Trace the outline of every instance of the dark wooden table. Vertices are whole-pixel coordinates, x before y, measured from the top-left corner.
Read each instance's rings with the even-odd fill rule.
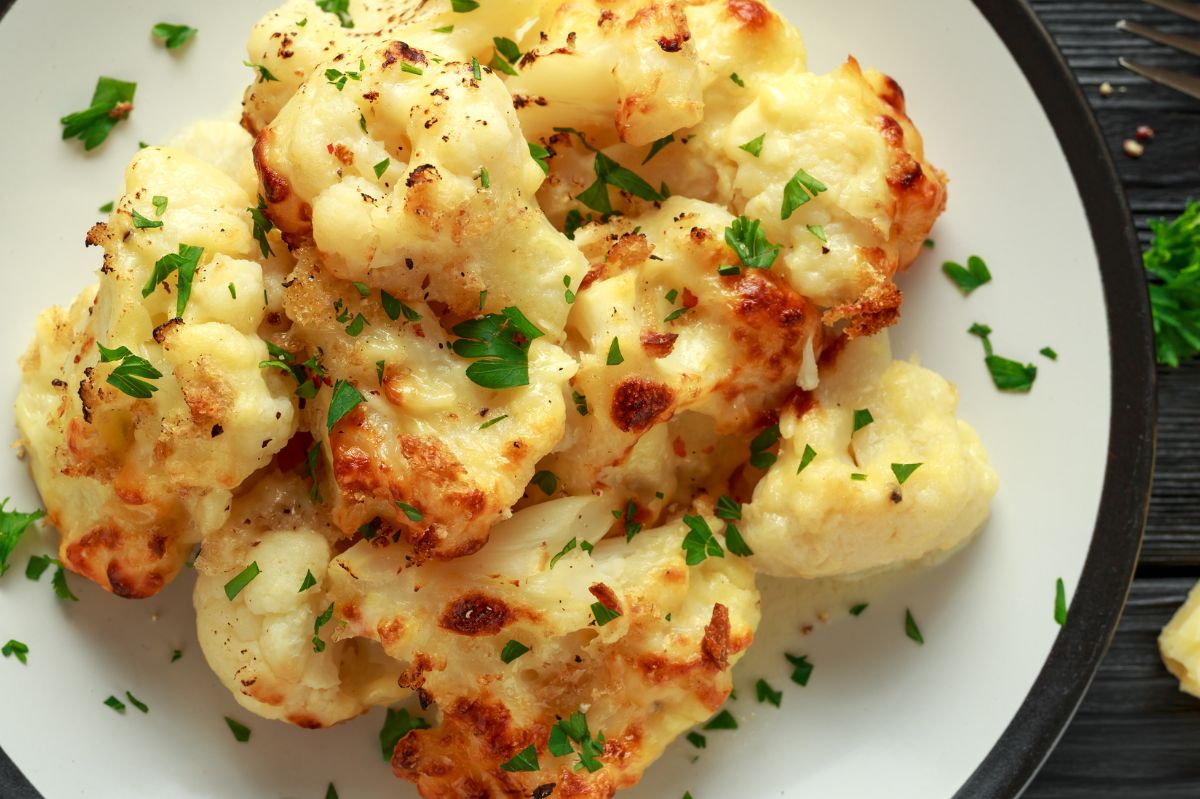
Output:
[[[1200,575],[1200,361],[1172,370],[1159,370],[1159,415],[1156,472],[1147,532],[1130,601],[1114,642],[1076,718],[1026,795],[1027,799],[1171,799],[1200,797],[1200,700],[1178,692],[1177,682],[1161,667],[1155,637]],[[1148,219],[1179,214],[1189,198],[1200,199],[1200,103],[1151,84],[1121,70],[1115,60],[1120,56],[1196,74],[1200,72],[1200,59],[1189,58],[1115,30],[1113,24],[1120,18],[1139,20],[1168,31],[1200,37],[1200,26],[1134,0],[1031,0],[1068,59],[1091,102],[1116,159],[1143,244],[1149,240]],[[1156,131],[1142,159],[1132,160],[1121,153],[1121,144],[1142,124]],[[1098,86],[1107,81],[1118,91],[1102,97]]]

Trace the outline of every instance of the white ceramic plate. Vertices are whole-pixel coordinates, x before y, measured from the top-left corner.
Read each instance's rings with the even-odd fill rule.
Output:
[[[897,356],[912,354],[959,385],[962,415],[978,429],[1002,478],[992,518],[981,538],[940,568],[899,578],[857,619],[844,612],[867,589],[851,590],[829,605],[835,622],[802,636],[812,604],[795,584],[765,581],[764,624],[751,654],[735,669],[739,700],[728,703],[742,729],[711,733],[703,753],[680,741],[630,797],[888,797],[1008,796],[1020,791],[1067,722],[1112,632],[1136,555],[1149,474],[1152,376],[1145,300],[1123,203],[1099,137],[1065,68],[1025,7],[1003,0],[815,3],[783,0],[776,5],[804,31],[815,71],[830,69],[849,53],[892,74],[904,87],[932,159],[952,176],[950,208],[933,233],[936,243],[904,280],[904,318],[893,336]],[[0,659],[0,745],[45,797],[321,797],[332,780],[343,798],[416,796],[382,763],[376,738],[381,710],[327,732],[309,732],[256,719],[239,708],[208,671],[195,640],[188,573],[150,601],[125,602],[75,578],[80,603],[59,603],[46,583],[29,582],[20,574],[29,555],[54,550],[49,536],[23,543],[0,589],[0,641],[15,638],[30,645],[29,664]],[[83,236],[120,185],[124,166],[141,141],[158,142],[194,119],[232,112],[249,75],[242,65],[245,34],[272,0],[196,4],[180,0],[19,0],[0,23],[0,74],[7,75],[4,123],[0,133],[0,261],[3,265],[1,364],[14,364],[31,334],[36,313],[51,303],[65,304],[93,276],[100,256],[83,248]],[[60,140],[59,116],[85,105],[99,73],[138,81],[137,110],[95,154]],[[1000,395],[989,382],[979,342],[964,331],[975,320],[992,325],[998,352],[1039,364],[1038,382],[1029,396]],[[962,260],[974,253],[988,260],[995,282],[965,300],[938,271],[942,260]],[[10,457],[0,462],[0,491],[25,510],[39,502],[23,464]],[[171,55],[151,42],[149,27],[159,20],[188,22],[202,31],[185,50]],[[0,372],[0,422],[15,440],[10,409],[19,373],[11,366]],[[806,689],[790,683],[783,650],[808,655],[816,668]],[[149,715],[113,713],[102,701],[129,690],[151,706]],[[1051,616],[1059,576],[1075,598],[1063,635]],[[755,703],[752,686],[760,676],[785,690],[781,709]],[[239,718],[254,729],[249,744],[235,743],[222,718]],[[11,768],[0,784],[4,796],[34,796]],[[919,647],[904,635],[905,608],[918,620],[927,643]],[[1055,364],[1036,354],[1048,344],[1060,354]]]

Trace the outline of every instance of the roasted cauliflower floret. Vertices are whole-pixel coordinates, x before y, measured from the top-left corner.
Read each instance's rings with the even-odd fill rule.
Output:
[[[438,302],[458,319],[514,305],[554,341],[560,337],[568,309],[560,287],[565,278],[578,282],[586,268],[582,256],[545,218],[534,199],[544,174],[530,155],[504,84],[485,68],[476,79],[470,62],[437,63],[399,40],[329,64],[341,78],[318,74],[309,79],[259,137],[254,151],[273,219],[293,242],[312,235],[327,268],[337,277],[384,289],[405,300]],[[343,82],[347,70],[361,77]]]
[[[293,434],[297,422],[286,382],[258,368],[268,351],[256,332],[264,312],[262,267],[250,258],[255,251],[246,192],[218,169],[180,151],[147,147],[128,166],[125,194],[107,224],[98,224],[89,234],[88,243],[105,248],[99,288],[85,291],[68,312],[53,307],[39,318],[37,339],[22,360],[23,384],[17,403],[17,420],[49,517],[62,533],[61,557],[69,567],[121,596],[142,597],[155,593],[177,572],[192,545],[224,522],[233,488],[268,462]],[[180,316],[180,269],[156,274],[164,256],[178,256],[189,248],[195,257],[189,297]],[[113,351],[102,361],[100,346]],[[241,289],[235,299],[229,285]]]
[[[360,543],[335,560],[329,571],[337,615],[348,623],[341,634],[379,639],[388,654],[407,664],[402,683],[417,690],[424,701],[437,703],[441,723],[400,740],[392,762],[398,775],[414,781],[425,797],[527,797],[538,787],[554,782],[565,796],[606,797],[633,784],[672,739],[716,710],[731,690],[730,668],[750,642],[759,619],[758,596],[747,561],[731,556],[688,566],[681,545],[687,530],[680,524],[644,532],[627,542],[622,538],[600,539],[611,520],[609,504],[598,498],[566,498],[525,510],[497,527],[489,546],[471,557],[407,568],[401,550]],[[585,716],[590,744],[575,740],[570,754],[551,729],[577,712]],[[531,745],[537,751],[538,771],[513,773],[501,766]],[[596,770],[574,770],[586,745],[593,748]]]
[[[955,417],[958,393],[948,381],[912,362],[892,361],[886,334],[848,342],[811,396],[800,398],[784,411],[778,425],[783,439],[778,459],[754,489],[752,501],[743,506],[743,534],[755,554],[755,568],[770,574],[810,578],[859,573],[954,549],[983,525],[998,481],[976,432]],[[856,413],[864,424],[863,410],[874,420],[854,431]]]
[[[326,569],[333,555],[330,540],[338,537],[313,512],[303,484],[296,478],[276,474],[268,476],[235,503],[229,524],[207,537],[195,566],[200,574],[193,593],[199,642],[210,667],[243,707],[265,718],[280,719],[305,728],[327,727],[358,715],[373,706],[389,704],[408,693],[397,685],[400,667],[384,655],[377,643],[361,639],[333,641],[335,625],[326,613],[333,601],[327,597]],[[225,587],[248,567],[257,573],[231,600]]]
[[[1158,641],[1161,656],[1166,667],[1180,682],[1180,690],[1200,698],[1200,612],[1200,584],[1192,588],[1187,598],[1161,632]]]
[[[760,415],[774,410],[794,389],[806,362],[813,371],[822,333],[819,312],[772,269],[747,269],[721,276],[717,268],[736,258],[723,239],[733,218],[724,210],[702,202],[677,197],[632,221],[619,220],[579,232],[576,241],[594,264],[576,295],[569,324],[570,342],[576,345],[581,368],[571,387],[581,412],[568,414],[568,438],[546,465],[562,478],[569,494],[582,494],[618,484],[633,447],[650,430],[687,410],[708,418],[718,433],[734,433],[753,429]]]
[[[405,305],[389,295],[333,279],[317,265],[311,252],[305,250],[286,290],[285,308],[293,324],[288,338],[318,357],[329,388],[321,388],[307,407],[308,428],[319,438],[332,485],[326,492],[335,524],[348,536],[366,524],[371,533],[402,533],[419,557],[456,557],[476,551],[487,539],[490,526],[506,516],[533,475],[535,465],[563,436],[565,413],[563,387],[577,366],[559,347],[539,337],[527,344],[527,384],[492,391],[474,382],[468,372],[474,362],[452,352],[452,344],[428,304]],[[330,409],[338,393],[358,392],[364,400],[330,426]],[[491,315],[478,323],[508,319]]]

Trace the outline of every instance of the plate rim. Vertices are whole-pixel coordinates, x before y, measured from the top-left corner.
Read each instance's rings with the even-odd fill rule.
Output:
[[[1153,474],[1157,404],[1153,327],[1140,247],[1122,184],[1099,125],[1070,66],[1027,0],[972,0],[1015,60],[1052,126],[1067,161],[1082,202],[1098,260],[1108,327],[1111,404],[1107,461],[1096,521],[1081,577],[1069,607],[1067,624],[1062,627],[1031,689],[992,749],[955,795],[955,799],[997,799],[1020,796],[1046,761],[1079,707],[1114,636],[1132,583],[1146,525]]]
[[[1153,328],[1140,248],[1123,187],[1101,129],[1070,66],[1027,0],[972,0],[1012,56],[1048,118],[1070,168],[1086,217],[1099,264],[1108,329],[1111,374],[1108,458],[1095,525],[1080,580],[1069,607],[1068,623],[1061,629],[1037,678],[1003,733],[973,773],[955,794],[954,799],[998,799],[1021,796],[1046,761],[1079,707],[1114,636],[1132,583],[1146,524],[1153,475],[1157,405]],[[0,747],[0,785],[15,792],[12,799],[41,799],[41,795]],[[17,0],[0,0],[1,22]]]

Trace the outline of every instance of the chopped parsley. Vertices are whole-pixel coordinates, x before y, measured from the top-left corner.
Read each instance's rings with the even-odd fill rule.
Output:
[[[572,304],[575,302],[576,296],[575,292],[570,289],[570,286],[572,278],[568,275],[564,275],[563,279],[564,291],[564,299],[567,304]]]
[[[804,451],[797,469],[796,474],[798,475],[806,469],[810,465],[817,455],[816,451],[810,445],[806,443]]]
[[[540,768],[537,757],[536,747],[531,744],[504,763],[500,765],[501,770],[508,772],[531,772],[538,771]],[[452,2],[462,2],[462,0],[452,0]]]
[[[262,255],[265,258],[273,256],[273,251],[267,239],[267,234],[274,230],[274,223],[265,215],[266,205],[265,200],[261,194],[258,197],[258,208],[247,208],[253,219],[253,236],[259,244]]]
[[[251,730],[245,725],[225,715],[224,719],[236,741],[242,743],[248,742],[251,736]]]
[[[370,296],[371,290],[365,283],[353,280],[352,285],[362,298],[366,298]]]
[[[11,639],[0,648],[0,655],[6,658],[10,657],[14,657],[23,664],[27,664],[27,657],[29,652],[29,648],[25,643]]]
[[[539,470],[533,476],[531,480],[531,484],[536,485],[545,495],[551,495],[556,492],[558,484],[558,478],[553,472],[546,470]]]
[[[140,711],[145,714],[148,713],[149,709],[147,705],[139,700],[128,691],[126,691],[125,694],[130,703]]]
[[[160,220],[151,220],[143,216],[137,209],[133,209],[132,214],[133,220],[133,224],[136,229],[153,229],[162,228],[164,223]]]
[[[786,185],[784,189],[781,211],[781,220],[787,220],[795,210],[823,192],[827,191],[827,186],[817,179],[810,175],[802,169],[798,169]]]
[[[357,313],[350,323],[345,327],[345,332],[352,337],[356,337],[361,334],[365,326],[369,323],[366,318],[362,313]]]
[[[781,440],[781,434],[778,423],[766,428],[756,435],[750,443],[750,449],[751,455],[749,461],[752,466],[761,470],[765,470],[775,463],[778,455],[769,451],[773,447]]]
[[[686,740],[696,748],[699,749],[705,749],[707,746],[707,740],[705,736],[695,731],[687,733]]]
[[[559,560],[577,547],[578,543],[577,538],[573,537],[564,545],[560,551],[551,558],[548,568],[552,570]]]
[[[118,713],[124,713],[126,709],[126,705],[114,696],[110,696],[105,699],[103,703]]]
[[[742,267],[751,268],[769,269],[776,259],[782,245],[773,243],[768,240],[759,220],[753,220],[741,215],[725,230],[725,241],[738,257]]]
[[[248,61],[244,61],[244,66],[251,68],[257,72],[257,78],[256,83],[273,82],[277,82],[278,78],[271,73],[266,66],[255,64]]]
[[[764,133],[740,146],[739,149],[747,152],[755,157],[760,157],[766,134]]]
[[[436,33],[448,34],[453,33],[455,26],[453,25],[440,26],[442,27],[433,28],[432,31]]]
[[[810,233],[824,244],[828,244],[828,239],[822,226],[818,225],[809,224],[805,227]]]
[[[401,67],[402,72],[420,76],[424,74],[423,68],[414,65],[407,62],[402,62]]]
[[[612,366],[619,365],[625,361],[621,352],[618,338],[614,336],[610,344],[606,361],[606,365]]]
[[[945,262],[942,267],[942,271],[955,283],[965,296],[971,294],[974,290],[991,281],[991,275],[984,261],[977,256],[973,255],[968,258],[966,267],[954,262]]]
[[[316,5],[323,11],[337,15],[341,28],[354,28],[353,20],[348,10],[349,4],[349,0],[316,0]]]
[[[40,581],[41,576],[51,565],[55,565],[56,569],[51,581],[52,587],[56,595],[60,600],[69,601],[78,601],[78,597],[71,591],[67,582],[66,571],[63,563],[56,558],[46,555],[41,556],[31,556],[26,568],[26,578],[35,581]]]
[[[853,413],[853,427],[852,434],[873,423],[874,419],[869,409],[856,409]]]
[[[585,768],[590,772],[595,772],[604,766],[598,759],[603,752],[605,737],[602,731],[593,738],[590,732],[585,715],[575,710],[568,719],[561,719],[551,728],[547,748],[551,755],[557,757],[568,756],[576,752],[572,742],[578,745],[579,760],[575,770]]]
[[[396,504],[410,521],[419,522],[424,520],[424,516],[422,512],[414,506],[410,504],[398,501],[397,500]]]
[[[1149,222],[1154,237],[1144,256],[1144,266],[1149,278],[1149,290],[1158,362],[1173,368],[1200,352],[1200,200],[1192,203],[1173,222],[1161,219]]]
[[[328,784],[326,793],[324,799],[339,799],[338,793],[333,783],[332,782]]]
[[[232,299],[236,300],[237,296],[236,287],[234,283],[230,282],[227,287],[228,290]]]
[[[513,388],[529,384],[528,363],[528,351],[531,341],[545,335],[515,307],[503,308],[502,314],[489,314],[457,324],[451,331],[460,338],[453,342],[452,349],[460,357],[476,360],[466,368],[466,376],[479,386],[491,389]]]
[[[519,658],[530,651],[529,647],[515,640],[510,639],[503,648],[500,656],[503,663],[508,664]]]
[[[119,121],[126,119],[133,108],[136,83],[101,76],[97,82],[90,105],[87,109],[64,116],[59,121],[64,127],[62,140],[77,138],[83,142],[86,150],[91,150],[103,143]]]
[[[575,235],[579,228],[593,221],[594,219],[593,215],[589,214],[586,220],[578,209],[570,209],[567,214],[564,221],[563,234],[570,240],[574,240]]]
[[[366,400],[353,384],[345,380],[339,379],[334,386],[327,417],[327,430],[331,432],[336,423],[357,406]]]
[[[0,577],[10,568],[9,559],[11,555],[31,524],[45,516],[45,512],[40,509],[27,513],[11,510],[4,508],[11,498],[4,498],[0,503]]]
[[[149,399],[159,388],[147,381],[163,377],[162,373],[144,358],[135,355],[125,346],[109,349],[97,343],[102,363],[120,361],[105,381],[129,396],[140,399]]]
[[[738,557],[749,557],[753,555],[753,551],[745,541],[736,525],[727,522],[724,532],[727,548],[730,553]]]
[[[479,7],[479,3],[474,0],[451,0],[451,6],[453,11],[459,13],[467,13],[475,10]]]
[[[734,730],[738,729],[738,723],[731,713],[727,710],[723,710],[703,726],[703,730]]]
[[[622,523],[625,533],[626,543],[630,542],[642,529],[642,524],[635,519],[637,511],[637,505],[633,500],[629,500],[626,504],[623,510],[612,510],[612,516]]]
[[[480,430],[484,430],[493,426],[504,420],[509,418],[508,414],[503,414],[487,421],[480,425],[478,429]]]
[[[1056,580],[1056,589],[1054,611],[1054,620],[1060,626],[1064,625],[1067,620],[1067,611],[1068,609],[1065,590],[1065,584],[1061,577]]]
[[[808,685],[813,669],[813,665],[809,661],[807,656],[797,656],[785,653],[785,657],[793,667],[793,671],[790,678],[795,683],[803,687]]]
[[[496,71],[515,77],[518,73],[514,66],[521,57],[521,53],[516,43],[504,37],[493,37],[494,49],[492,58],[488,66]]]
[[[327,68],[324,74],[328,83],[334,86],[339,92],[345,89],[348,80],[360,81],[365,70],[365,62],[361,57],[358,71],[343,71],[332,68]]]
[[[319,503],[324,502],[320,490],[317,471],[319,462],[323,456],[323,450],[319,441],[313,444],[306,454],[305,461],[305,474],[312,482],[309,492],[310,499],[314,502]]]
[[[320,638],[320,629],[331,621],[334,609],[334,603],[331,602],[327,608],[314,620],[314,632],[312,640],[313,652],[320,653],[324,651],[326,647],[325,641]]]
[[[853,481],[866,481],[868,476],[863,473],[851,473],[849,478]]]
[[[923,463],[903,464],[893,463],[890,468],[896,477],[899,484],[903,485],[906,481]]]
[[[411,732],[415,730],[429,729],[430,725],[424,718],[411,715],[408,710],[403,708],[395,710],[388,707],[384,723],[378,735],[383,759],[386,762],[390,760],[398,742]]]
[[[729,76],[730,80],[738,86],[744,88],[745,84],[743,80],[739,77],[737,73],[733,73]]]
[[[55,560],[53,557],[46,555],[35,555],[30,557],[25,572],[27,579],[38,582],[46,570]]]
[[[1053,361],[1057,361],[1058,355],[1055,350],[1048,346],[1043,348],[1038,352],[1045,357]]]
[[[594,163],[595,182],[575,198],[589,208],[601,214],[613,214],[608,190],[610,186],[636,197],[653,202],[661,202],[666,198],[638,175],[618,163],[600,151],[596,151]]]
[[[756,695],[758,703],[769,703],[773,705],[777,708],[781,706],[782,692],[776,690],[764,679],[759,679],[756,684]]]
[[[717,500],[715,514],[718,518],[728,521],[740,520],[742,518],[741,505],[730,497],[722,495]]]
[[[531,157],[547,176],[549,173],[549,168],[547,160],[550,156],[550,151],[538,143],[528,142],[528,148]]]
[[[910,610],[906,608],[905,615],[905,632],[908,637],[919,645],[924,645],[924,640],[922,634]]]
[[[620,611],[611,609],[598,601],[591,604],[591,610],[597,626],[602,627],[623,615]]]
[[[724,558],[724,550],[708,523],[703,517],[692,515],[685,515],[682,520],[689,530],[682,542],[681,547],[685,552],[685,558],[687,565],[692,566],[700,564],[709,557]]]
[[[238,574],[226,583],[223,589],[229,601],[234,600],[250,582],[254,580],[261,572],[257,562],[253,561]]]
[[[152,36],[163,41],[166,49],[177,49],[189,41],[197,33],[197,29],[182,24],[158,23],[152,27]]]
[[[853,616],[858,617],[869,607],[869,603],[861,603],[853,606],[849,609],[849,613]]]
[[[653,142],[647,155],[641,163],[643,166],[647,163],[664,148],[675,141],[674,134],[669,134]]]
[[[101,206],[97,209],[102,213],[111,213],[113,210],[115,205],[113,201],[109,201],[109,202]]]
[[[481,67],[476,57],[472,57],[471,66],[472,64],[472,74],[475,81],[481,80],[482,76]]]
[[[1025,393],[1030,391],[1037,375],[1037,367],[1032,364],[1023,365],[1017,361],[995,355],[990,340],[991,328],[975,322],[968,330],[970,334],[978,336],[982,341],[985,353],[985,363],[997,389],[1010,392]]]
[[[481,188],[488,189],[491,187],[490,174],[486,167],[481,167],[479,178]]]
[[[572,391],[572,398],[577,412],[582,416],[587,416],[589,412],[589,409],[586,396],[577,391]]]
[[[390,158],[386,158],[374,165],[373,170],[377,178],[377,179],[382,178],[383,174],[386,172],[390,165]]]
[[[194,276],[204,250],[200,247],[180,243],[178,253],[169,253],[158,259],[147,283],[142,290],[142,297],[149,297],[160,283],[164,283],[172,273],[178,272],[176,296],[176,317],[182,317],[185,308],[190,297]]]
[[[183,654],[182,650],[178,649],[174,649],[171,656],[170,661],[172,663],[176,662],[182,658]]]
[[[416,322],[422,320],[422,315],[412,308],[399,300],[386,291],[381,290],[381,301],[384,311],[391,320],[396,321],[402,314],[407,322]]]

